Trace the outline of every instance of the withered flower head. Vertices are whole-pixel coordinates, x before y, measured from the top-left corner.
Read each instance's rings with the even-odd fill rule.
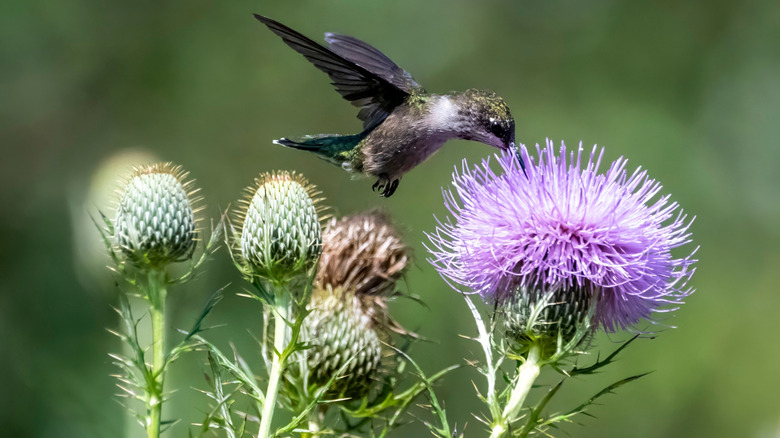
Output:
[[[317,285],[321,288],[326,286],[348,290],[359,296],[387,296],[394,293],[397,281],[404,275],[410,258],[410,249],[402,240],[399,233],[386,214],[374,211],[330,220],[323,234],[323,248],[316,280]]]

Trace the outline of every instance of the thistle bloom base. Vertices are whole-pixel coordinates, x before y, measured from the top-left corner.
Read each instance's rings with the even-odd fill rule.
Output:
[[[537,290],[520,287],[509,296],[496,311],[504,322],[505,336],[509,343],[510,351],[515,355],[523,354],[533,346],[539,347],[541,359],[567,356],[577,348],[587,344],[592,337],[593,330],[592,317],[598,303],[589,290],[582,288],[550,290]]]

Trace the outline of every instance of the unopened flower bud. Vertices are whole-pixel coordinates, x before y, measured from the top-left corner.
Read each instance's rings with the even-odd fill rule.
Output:
[[[381,342],[372,318],[354,292],[328,288],[314,290],[309,307],[311,312],[304,321],[303,332],[304,341],[311,347],[306,350],[309,375],[309,383],[318,386],[325,386],[335,374],[337,377],[328,390],[329,394],[338,397],[359,398],[367,394],[376,378],[381,362]]]
[[[293,173],[280,172],[263,174],[255,180],[256,184],[249,189],[251,197],[244,202],[239,213],[240,229],[240,241],[237,249],[241,258],[251,274],[263,277],[275,282],[285,282],[310,270],[317,261],[321,248],[321,231],[315,202],[312,198],[313,189],[303,177]]]
[[[134,264],[144,266],[163,266],[169,263],[190,259],[196,246],[196,222],[192,205],[194,201],[191,196],[196,192],[190,188],[193,183],[184,181],[187,175],[181,168],[170,163],[161,163],[136,168],[125,187],[118,205],[114,225],[114,238],[122,253]]]

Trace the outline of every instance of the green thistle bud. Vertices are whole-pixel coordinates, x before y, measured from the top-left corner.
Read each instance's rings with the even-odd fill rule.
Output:
[[[154,266],[159,267],[174,262],[183,261],[191,258],[196,245],[196,220],[192,205],[196,201],[191,198],[197,190],[192,190],[192,181],[184,181],[187,175],[181,168],[170,163],[160,163],[136,168],[124,187],[117,209],[114,225],[114,240],[128,260],[139,266]]]
[[[316,194],[315,189],[301,176],[294,173],[279,172],[262,174],[255,181],[255,185],[248,188],[249,198],[242,202],[238,215],[240,226],[240,236],[236,249],[248,274],[267,278],[273,282],[282,283],[307,272],[315,265],[321,249],[321,229],[318,217],[316,202],[312,197]]]
[[[382,355],[381,343],[371,315],[365,308],[359,297],[353,292],[329,288],[323,289],[315,289],[309,306],[311,312],[304,320],[302,334],[305,342],[311,346],[306,351],[309,374],[309,383],[318,386],[323,386],[335,375],[339,376],[330,387],[328,393],[336,397],[359,398],[367,394],[378,373]]]
[[[593,304],[590,292],[584,288],[561,289],[542,292],[524,287],[519,288],[500,305],[499,313],[503,316],[506,335],[521,350],[532,343],[540,344],[543,348],[543,357],[548,357],[558,352],[559,343],[561,348],[572,349],[588,341],[593,330],[591,322]]]

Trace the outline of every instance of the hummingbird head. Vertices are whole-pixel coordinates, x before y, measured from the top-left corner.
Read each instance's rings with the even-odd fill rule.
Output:
[[[457,96],[461,126],[458,133],[459,138],[481,142],[503,150],[514,146],[515,136],[515,123],[507,105],[503,99],[494,92],[474,89],[470,89]]]

